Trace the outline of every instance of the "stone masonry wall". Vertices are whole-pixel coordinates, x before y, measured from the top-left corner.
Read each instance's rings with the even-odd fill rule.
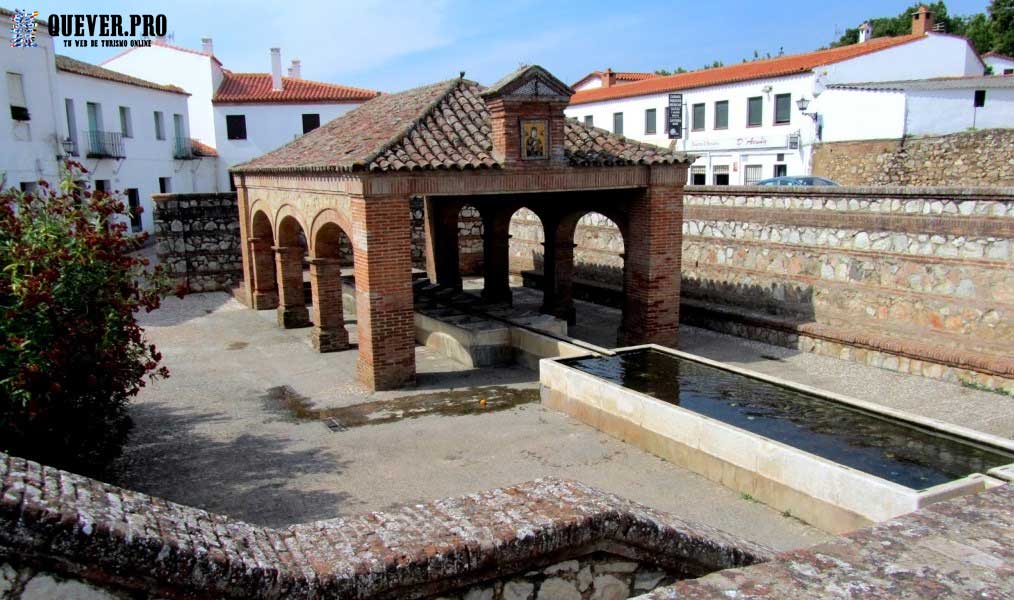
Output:
[[[154,216],[156,250],[159,260],[175,278],[185,283],[191,292],[230,291],[242,278],[242,269],[237,202],[235,193],[161,194],[153,196],[155,205]]]
[[[683,233],[682,320],[691,324],[900,371],[1014,391],[1014,220],[1014,189],[959,188],[852,188],[773,190],[764,187],[686,187]],[[616,287],[621,280],[620,233],[609,223],[582,222],[575,237],[578,280],[595,285]],[[541,249],[536,236],[540,224],[520,212],[512,223],[512,270],[540,269]]]
[[[538,597],[616,599],[725,568],[755,564],[773,557],[771,550],[701,525],[689,523],[578,483],[550,478],[460,497],[277,529],[261,527],[173,503],[0,453],[0,600],[35,600],[45,598],[79,598],[84,600],[196,598],[237,599],[410,598],[529,599]]]
[[[878,140],[823,143],[816,145],[813,156],[813,173],[833,180],[843,185],[993,186],[1014,186],[1014,129],[987,129],[940,136],[913,137],[902,140]]]

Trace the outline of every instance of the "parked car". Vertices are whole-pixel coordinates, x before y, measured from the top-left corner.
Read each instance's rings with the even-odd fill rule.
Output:
[[[756,185],[769,186],[839,186],[839,184],[826,178],[814,176],[782,176],[759,181]]]

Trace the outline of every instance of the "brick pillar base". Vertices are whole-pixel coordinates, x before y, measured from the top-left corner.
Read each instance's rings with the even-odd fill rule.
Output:
[[[270,243],[260,238],[249,238],[249,256],[252,263],[252,269],[253,279],[251,287],[250,304],[254,309],[259,310],[276,309],[279,303],[275,270],[275,257]]]
[[[675,347],[678,339],[683,199],[683,187],[667,182],[663,184],[653,182],[643,194],[631,202],[629,213],[629,235],[625,242],[624,280],[625,300],[622,325],[618,342],[621,346],[649,343]]]
[[[415,336],[411,274],[411,236],[409,198],[397,196],[353,197],[351,205],[355,258],[356,307],[359,344],[357,368],[359,380],[371,390],[396,389],[413,383],[415,378]]]
[[[509,247],[509,226],[511,215],[505,214],[501,211],[491,211],[483,214],[483,247],[484,255],[483,262],[484,284],[482,295],[483,301],[489,303],[512,303],[512,294],[510,286]]]
[[[315,258],[310,260],[310,279],[313,302],[313,319],[314,325],[311,335],[311,341],[315,349],[322,353],[344,350],[349,348],[348,333],[344,326],[344,319],[342,299],[341,269],[340,260],[333,258]]]
[[[307,327],[311,324],[308,311],[305,304],[302,271],[302,249],[297,246],[275,246],[275,250],[279,297],[279,304],[277,308],[277,318],[279,326],[288,329]]]

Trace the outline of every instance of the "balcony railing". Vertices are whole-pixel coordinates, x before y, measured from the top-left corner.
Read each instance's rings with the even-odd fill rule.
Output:
[[[87,130],[83,132],[87,147],[87,152],[86,156],[90,158],[125,158],[125,150],[121,133],[95,130]]]
[[[173,155],[175,159],[187,160],[195,158],[193,150],[193,145],[190,138],[186,137],[176,136],[174,142]]]

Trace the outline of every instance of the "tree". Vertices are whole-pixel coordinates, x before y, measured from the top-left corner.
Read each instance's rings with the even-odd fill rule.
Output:
[[[996,52],[1010,56],[1014,56],[1014,0],[992,0],[987,10],[992,25],[993,43],[991,49]]]
[[[41,180],[35,193],[9,189],[0,194],[0,415],[0,450],[55,466],[96,475],[118,454],[130,428],[127,404],[149,380],[169,376],[154,345],[147,344],[134,315],[139,310],[154,310],[169,289],[168,280],[158,268],[146,270],[147,261],[130,254],[143,239],[127,237],[125,204],[115,196],[82,190],[75,183],[86,170],[78,163],[68,162],[58,191]]]
[[[968,17],[964,25],[964,35],[980,54],[987,52],[994,47],[994,29],[993,24],[985,14],[980,13]]]

